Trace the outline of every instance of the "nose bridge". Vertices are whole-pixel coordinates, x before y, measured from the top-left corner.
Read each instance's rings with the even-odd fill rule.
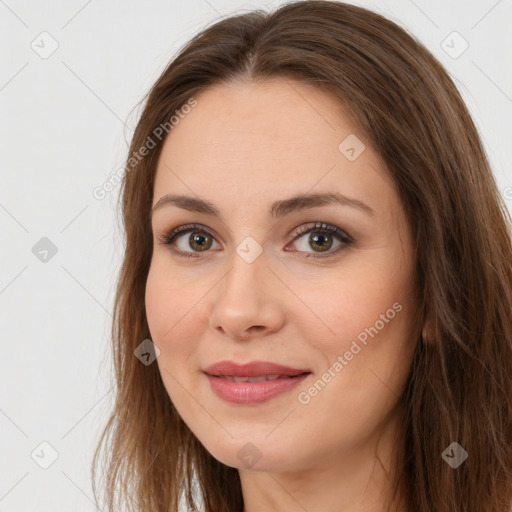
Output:
[[[281,315],[274,291],[272,282],[273,275],[267,267],[268,261],[260,247],[259,254],[255,252],[257,248],[251,240],[244,240],[233,253],[230,259],[228,272],[219,284],[212,308],[211,320],[212,328],[220,330],[232,337],[246,338],[251,327],[265,328],[272,331],[278,329]]]
[[[268,263],[267,259],[263,252],[263,249],[258,243],[259,251],[254,242],[245,239],[236,249],[233,253],[229,263],[229,271],[225,277],[224,282],[221,287],[223,297],[236,299],[238,298],[253,302],[253,306],[261,299],[260,295],[266,295],[265,289],[268,285],[268,279],[271,274],[267,267]]]

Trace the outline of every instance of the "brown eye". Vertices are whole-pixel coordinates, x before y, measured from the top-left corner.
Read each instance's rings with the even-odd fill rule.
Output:
[[[318,248],[321,253],[328,250],[332,247],[333,243],[333,238],[331,234],[327,234],[314,232],[310,232],[310,246],[313,248]]]
[[[329,225],[322,222],[303,226],[297,230],[298,236],[295,237],[293,244],[298,246],[298,252],[302,252],[306,253],[306,257],[318,258],[330,256],[337,253],[342,249],[353,244],[353,239],[343,231],[335,226]],[[338,245],[331,249],[337,241]],[[326,253],[325,256],[320,253]],[[304,241],[300,242],[301,238]]]
[[[189,237],[188,242],[189,246],[195,250],[200,251],[205,251],[209,249],[212,245],[212,238],[210,235],[202,233],[197,233],[193,232]]]
[[[170,234],[158,237],[159,243],[170,246],[172,251],[179,256],[186,257],[199,257],[201,252],[208,252],[216,239],[206,229],[199,225],[191,224],[180,226],[169,233]],[[186,233],[190,236],[185,237]]]

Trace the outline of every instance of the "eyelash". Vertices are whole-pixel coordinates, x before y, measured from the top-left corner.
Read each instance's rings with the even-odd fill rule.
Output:
[[[327,251],[325,256],[313,253],[307,253],[306,258],[311,258],[318,259],[332,256],[344,248],[352,245],[354,241],[348,234],[335,226],[319,222],[308,224],[302,226],[296,230],[294,237],[291,241],[293,242],[302,236],[311,232],[334,235],[343,244],[333,251]],[[172,230],[157,237],[157,242],[162,245],[171,245],[178,236],[190,232],[195,232],[208,235],[213,238],[215,237],[209,231],[199,224],[190,224],[180,226]],[[201,252],[185,252],[174,249],[172,250],[177,256],[187,258],[196,258],[201,257]]]

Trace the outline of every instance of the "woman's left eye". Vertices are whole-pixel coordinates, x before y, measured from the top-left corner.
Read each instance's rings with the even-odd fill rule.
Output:
[[[305,239],[302,243],[302,247],[318,248],[318,252],[308,253],[307,257],[319,258],[331,256],[344,248],[353,244],[353,239],[345,232],[335,226],[319,222],[301,226],[294,234],[294,238],[291,243],[295,243],[300,239]],[[212,247],[214,242],[217,243],[211,233],[201,225],[194,224],[180,226],[169,233],[158,236],[158,244],[169,245],[174,253],[181,257],[201,257],[200,252],[205,252]],[[332,250],[335,241],[338,241],[339,245]],[[194,249],[192,252],[187,251],[187,246]],[[174,249],[174,245],[178,245],[178,249]],[[308,240],[305,235],[311,235]],[[302,249],[297,252],[307,252]],[[182,236],[188,233],[188,237]],[[320,253],[326,253],[324,256]]]

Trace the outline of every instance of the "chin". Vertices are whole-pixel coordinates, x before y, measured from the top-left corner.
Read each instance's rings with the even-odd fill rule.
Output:
[[[225,465],[241,470],[265,471],[276,472],[289,471],[293,469],[297,469],[300,464],[297,458],[297,451],[287,446],[280,440],[276,438],[273,443],[265,439],[266,434],[262,435],[259,441],[253,434],[243,438],[229,439],[230,441],[203,443],[203,445],[211,455]],[[289,457],[293,452],[294,458]]]

